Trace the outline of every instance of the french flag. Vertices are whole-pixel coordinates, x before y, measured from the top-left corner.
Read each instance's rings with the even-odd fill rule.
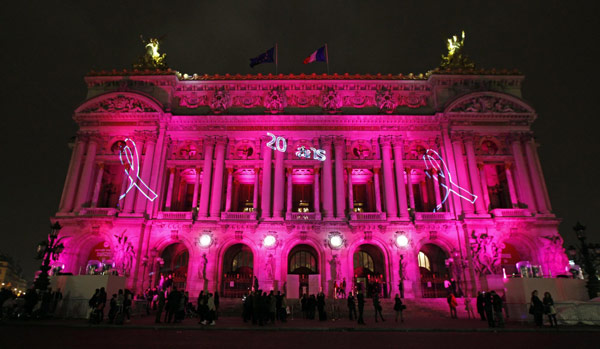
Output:
[[[323,46],[315,51],[308,57],[304,59],[303,64],[307,64],[319,61],[321,62],[325,62],[327,61],[326,46]]]

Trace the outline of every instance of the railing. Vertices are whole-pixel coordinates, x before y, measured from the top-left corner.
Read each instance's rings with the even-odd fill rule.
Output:
[[[158,214],[158,219],[175,220],[191,220],[192,218],[192,211],[174,212],[164,211],[160,211]]]
[[[286,220],[320,220],[321,218],[320,213],[314,212],[288,212],[290,213],[286,213]]]
[[[527,217],[531,216],[531,212],[526,209],[508,209],[496,208],[498,209],[494,209],[490,212],[496,217]]]
[[[351,220],[361,221],[378,220],[386,220],[386,213],[384,212],[351,212],[350,215]]]
[[[256,212],[222,212],[221,215],[221,219],[224,220],[256,220]]]
[[[102,216],[113,216],[117,214],[118,210],[114,208],[84,208],[80,211],[79,215],[83,215]]]
[[[448,220],[453,218],[451,213],[447,212],[415,212],[415,219],[418,220]]]

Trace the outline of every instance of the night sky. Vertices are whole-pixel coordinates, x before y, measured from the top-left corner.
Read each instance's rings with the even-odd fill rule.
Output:
[[[2,231],[0,235],[0,249],[20,262],[28,280],[40,263],[33,259],[35,246],[49,232],[49,217],[57,211],[71,152],[66,145],[77,129],[72,117],[73,110],[86,98],[84,75],[91,70],[131,68],[131,63],[143,52],[139,37],[165,36],[161,51],[166,52],[169,66],[183,73],[274,73],[274,64],[265,64],[249,69],[249,59],[279,43],[279,73],[325,73],[325,63],[302,64],[303,59],[326,42],[329,47],[330,73],[423,73],[437,66],[446,50],[445,39],[465,29],[466,51],[480,68],[518,68],[526,77],[523,88],[524,99],[533,105],[539,116],[533,128],[540,145],[539,152],[554,212],[563,220],[560,230],[568,245],[575,242],[571,228],[578,219],[586,224],[591,241],[600,242],[598,166],[600,140],[600,116],[598,112],[599,52],[598,6],[595,1],[338,1],[323,0],[317,1],[218,1],[180,2],[68,1],[41,1],[34,5],[27,1],[12,1],[0,11],[2,104],[0,149],[3,163],[1,195]]]

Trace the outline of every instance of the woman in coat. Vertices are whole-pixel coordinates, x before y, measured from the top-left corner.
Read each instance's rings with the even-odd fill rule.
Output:
[[[531,298],[530,312],[534,317],[535,324],[538,326],[543,326],[543,318],[544,306],[541,300],[539,299],[537,290],[533,290]]]
[[[394,310],[396,313],[395,322],[398,322],[398,317],[400,317],[402,323],[403,321],[403,314],[404,306],[400,297],[398,293],[397,295],[396,293],[394,306]]]
[[[545,292],[543,300],[544,312],[546,315],[547,313],[551,326],[551,327],[558,326],[557,324],[556,313],[557,313],[554,306],[554,302],[550,293],[549,292]]]

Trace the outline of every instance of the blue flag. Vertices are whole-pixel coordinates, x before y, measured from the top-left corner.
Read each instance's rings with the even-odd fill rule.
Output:
[[[252,68],[257,65],[259,64],[266,63],[274,63],[275,59],[275,47],[270,48],[270,49],[256,57],[252,58],[250,58],[250,67]]]

